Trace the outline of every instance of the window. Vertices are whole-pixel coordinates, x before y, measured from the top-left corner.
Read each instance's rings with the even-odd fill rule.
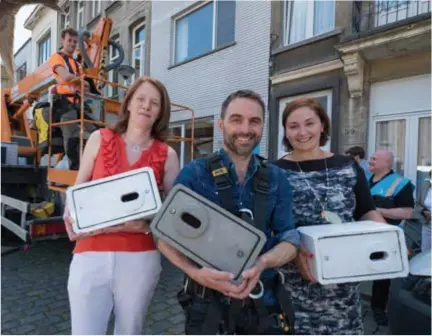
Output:
[[[327,113],[331,123],[332,115],[332,93],[329,89],[325,91],[313,92],[295,96],[285,98],[280,100],[279,107],[279,117],[278,128],[279,126],[278,135],[278,158],[280,158],[286,154],[285,148],[282,143],[284,136],[284,129],[282,126],[282,117],[286,104],[296,99],[304,97],[313,98],[320,103]],[[326,145],[322,147],[325,150],[330,150],[331,135]]]
[[[48,60],[51,54],[51,42],[50,33],[47,34],[47,35],[40,40],[39,39],[38,46],[38,66],[39,66],[44,63]]]
[[[70,24],[70,17],[69,12],[69,8],[68,6],[65,10],[65,13],[67,14],[62,15],[62,29],[63,29],[67,28]]]
[[[175,37],[174,63],[178,63],[194,57],[199,56],[216,48],[227,44],[234,41],[235,35],[235,1],[212,1],[174,20]]]
[[[432,167],[431,152],[431,125],[432,119],[429,115],[429,117],[420,117],[418,123],[418,141],[417,164],[417,184],[416,189],[418,193],[421,191],[425,179],[429,178],[429,172]]]
[[[92,3],[92,16],[93,18],[100,14],[101,12],[101,0],[93,0]]]
[[[178,153],[181,168],[192,160],[209,154],[213,152],[214,125],[214,120],[213,116],[208,118],[196,119],[194,125],[194,148],[193,159],[191,156],[191,141],[187,139],[192,139],[192,130],[190,120],[181,124],[177,124],[170,126],[170,134],[171,138],[168,144]],[[186,141],[182,140],[172,141],[176,138],[187,138]]]
[[[406,125],[405,120],[392,120],[390,121],[382,121],[377,123],[376,128],[376,138],[375,149],[385,149],[393,153],[394,157],[393,168],[394,170],[404,176],[405,162],[405,141]]]
[[[108,74],[108,80],[111,82],[115,83],[119,83],[119,76],[118,69],[112,69]],[[107,85],[108,94],[107,95],[112,98],[118,98],[119,93],[119,89],[118,87],[114,87],[110,85]],[[109,51],[109,62],[110,64],[114,62],[119,56],[118,50],[110,46]],[[119,37],[116,37],[111,39],[115,41],[115,42],[119,42]]]
[[[139,77],[144,75],[144,68],[145,46],[145,27],[144,22],[134,28],[132,32],[132,66],[135,67],[135,76],[139,76]]]
[[[318,1],[320,0],[310,1],[297,0],[293,1],[284,1],[284,45],[288,45],[331,31],[335,25],[335,0]]]
[[[17,82],[20,81],[26,77],[27,73],[27,66],[26,62],[24,63],[16,69],[16,80]]]
[[[80,0],[82,1],[78,1],[77,6],[77,23],[76,25],[78,30],[82,29],[84,26],[84,1]]]
[[[394,170],[410,179],[416,187],[416,192],[427,177],[431,168],[431,74],[427,74],[391,80],[384,82],[372,83],[370,93],[370,112],[368,146],[368,158],[378,149],[386,149],[392,152],[394,157]]]

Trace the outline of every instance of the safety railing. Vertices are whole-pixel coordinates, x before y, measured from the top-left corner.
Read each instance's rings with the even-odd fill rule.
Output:
[[[389,0],[377,0],[375,1],[353,1],[353,8],[352,33],[356,34],[369,31],[377,28],[411,19],[422,16],[430,16],[431,9],[431,5],[429,0],[387,1]]]
[[[92,124],[102,126],[106,126],[106,113],[112,113],[119,114],[121,103],[122,102],[101,96],[97,97],[105,102],[101,112],[101,121],[85,119],[85,105],[86,97],[95,97],[95,95],[90,93],[86,93],[84,89],[84,82],[87,77],[96,81],[100,81],[108,85],[122,89],[126,91],[127,87],[118,83],[111,82],[99,77],[84,74],[68,83],[75,84],[80,81],[80,113],[78,119],[57,122],[53,122],[53,112],[51,107],[49,115],[49,135],[48,158],[52,157],[52,145],[53,127],[60,127],[66,125],[79,123],[80,128],[79,143],[79,156],[81,161],[84,145],[85,124]],[[77,175],[77,171],[65,169],[54,168],[49,158],[47,180],[49,189],[60,192],[65,192],[66,186],[74,185]],[[191,114],[191,138],[182,137],[171,135],[167,135],[163,140],[167,142],[190,142],[191,153],[191,158],[194,159],[194,134],[195,114],[193,110],[187,106],[174,103],[171,103],[171,113],[186,111]]]

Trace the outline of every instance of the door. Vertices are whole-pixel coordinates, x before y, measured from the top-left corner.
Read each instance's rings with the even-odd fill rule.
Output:
[[[418,192],[423,182],[427,178],[432,167],[431,156],[431,116],[430,112],[418,112],[409,114],[403,117],[397,115],[373,118],[370,133],[368,151],[369,156],[378,149],[386,149],[392,152],[394,156],[393,169],[397,172],[411,180],[416,187],[416,191]]]

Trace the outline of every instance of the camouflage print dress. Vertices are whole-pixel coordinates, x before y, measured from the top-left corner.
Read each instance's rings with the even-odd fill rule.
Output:
[[[327,159],[303,161],[298,163],[281,159],[274,163],[285,171],[293,189],[293,212],[297,227],[309,225],[331,225],[320,215],[327,195],[326,210],[337,213],[344,223],[360,219],[367,212],[374,209],[374,207],[363,170],[349,158],[339,155],[335,155]],[[321,285],[304,280],[294,264],[290,264],[283,268],[287,281],[286,287],[291,293],[296,317],[295,334],[332,334],[344,335],[363,334],[363,328],[359,289],[359,283],[350,283],[334,285]]]

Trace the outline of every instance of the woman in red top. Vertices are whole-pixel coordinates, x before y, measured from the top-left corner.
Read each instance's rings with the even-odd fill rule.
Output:
[[[155,290],[161,270],[161,260],[147,222],[139,220],[100,230],[91,234],[75,234],[72,230],[72,221],[66,206],[64,218],[70,239],[76,242],[74,253],[69,272],[68,289],[71,313],[72,334],[106,334],[109,317],[114,308],[115,318],[114,334],[141,334],[147,309]],[[176,152],[162,141],[162,137],[167,132],[170,116],[170,100],[166,89],[163,84],[152,78],[142,76],[129,89],[122,105],[120,121],[111,129],[105,128],[92,133],[85,148],[77,177],[76,184],[117,174],[142,167],[152,167],[158,184],[165,192],[169,191],[179,170],[179,162]]]

